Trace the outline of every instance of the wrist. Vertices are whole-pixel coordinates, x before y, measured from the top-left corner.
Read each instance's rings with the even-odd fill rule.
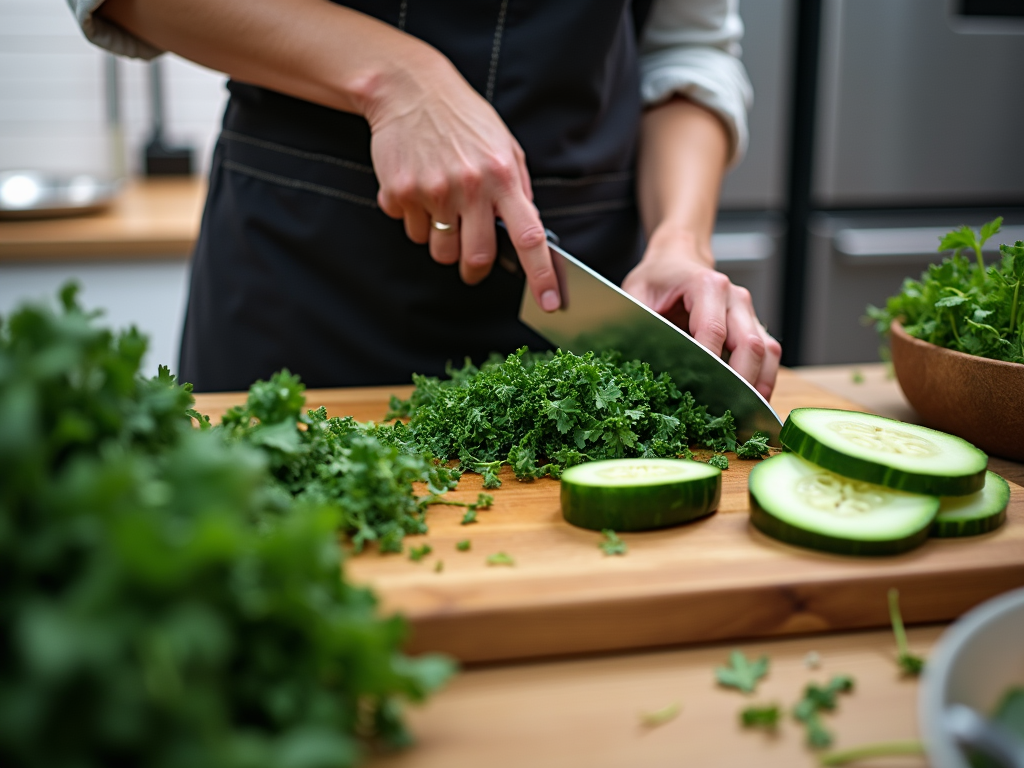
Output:
[[[406,112],[427,92],[426,84],[444,77],[447,69],[453,69],[449,61],[434,48],[410,36],[403,35],[403,39],[398,41],[380,56],[352,76],[345,85],[359,113],[365,117],[373,128],[385,123],[395,114]]]
[[[715,262],[710,239],[710,233],[685,224],[666,221],[654,228],[648,239],[648,246],[644,258],[669,259],[681,259],[698,263],[703,266],[714,268]]]

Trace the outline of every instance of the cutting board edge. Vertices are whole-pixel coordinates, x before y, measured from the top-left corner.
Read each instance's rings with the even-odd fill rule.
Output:
[[[933,573],[864,578],[853,581],[813,580],[767,585],[758,589],[747,588],[590,602],[584,604],[552,605],[516,610],[482,610],[417,617],[412,621],[408,653],[444,652],[467,664],[549,658],[724,641],[888,627],[889,623],[886,594],[891,586],[900,589],[902,613],[908,625],[950,621],[989,598],[1024,585],[1024,562],[1016,565],[981,567],[940,574]],[[698,620],[682,622],[665,619],[684,612]]]

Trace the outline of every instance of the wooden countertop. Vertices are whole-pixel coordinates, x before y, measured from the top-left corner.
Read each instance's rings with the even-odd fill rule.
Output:
[[[741,729],[737,713],[750,702],[779,702],[788,713],[806,682],[824,681],[837,672],[854,676],[857,691],[841,700],[836,713],[824,716],[839,749],[874,742],[917,738],[917,681],[901,677],[895,663],[895,645],[889,630],[821,634],[790,639],[742,643],[728,642],[649,652],[617,654],[541,662],[470,667],[423,707],[409,708],[409,722],[419,744],[408,752],[372,758],[371,768],[474,768],[481,765],[505,768],[527,765],[539,768],[593,768],[627,766],[752,766],[797,768],[817,765],[817,755],[804,746],[802,728],[787,714],[776,736]],[[883,415],[914,421],[916,417],[882,364],[796,369],[798,377]],[[773,667],[755,697],[716,687],[712,672],[736,646],[749,655],[768,654]],[[358,418],[371,418],[370,408],[379,408],[377,395],[370,390],[349,390],[335,393]],[[933,625],[910,628],[909,637],[913,651],[928,655],[945,627]],[[639,715],[676,702],[682,707],[679,717],[653,730],[640,726]],[[921,768],[928,763],[922,756],[881,759],[866,764],[888,768]],[[1024,465],[992,458],[991,467],[1016,483],[1024,483]],[[239,394],[201,395],[205,411],[217,413],[239,400]],[[811,650],[821,655],[821,669],[811,671],[803,663]],[[394,388],[403,396],[409,388]]]
[[[43,262],[132,258],[189,258],[197,236],[206,193],[206,180],[194,177],[183,179],[136,180],[128,183],[109,209],[101,213],[72,217],[0,222],[0,263]]]
[[[804,746],[803,728],[789,714],[808,682],[826,683],[834,674],[849,674],[855,679],[855,691],[840,697],[836,711],[823,717],[838,750],[883,741],[918,740],[916,699],[919,681],[901,676],[895,662],[895,645],[890,631],[837,634],[768,642],[711,645],[696,648],[472,669],[462,673],[423,707],[410,707],[407,718],[418,743],[411,750],[370,760],[370,768],[622,768],[626,766],[708,768],[810,768],[817,765],[817,754]],[[730,650],[738,647],[749,656],[769,655],[771,669],[754,696],[716,686],[713,669],[726,663]],[[785,714],[776,735],[741,728],[738,722],[739,711],[752,704],[778,703]],[[913,652],[928,654],[943,630],[935,626],[909,629],[908,636]],[[641,726],[639,713],[655,711],[676,702],[682,707],[676,719],[655,728]],[[922,768],[928,761],[918,755],[857,763],[875,768]],[[811,650],[820,655],[820,669],[809,670],[803,661]]]

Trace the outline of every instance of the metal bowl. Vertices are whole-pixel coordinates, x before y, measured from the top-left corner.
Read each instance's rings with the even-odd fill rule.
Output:
[[[1009,687],[1024,685],[1024,589],[1017,589],[988,601],[965,614],[943,634],[935,651],[927,662],[919,696],[918,706],[920,725],[929,759],[933,768],[971,768],[969,763],[944,725],[944,717],[947,707],[953,704],[963,704],[983,714],[991,713]]]
[[[68,177],[57,177],[34,171],[9,171],[0,173],[0,219],[20,219],[71,216],[95,212],[105,209],[115,198],[120,188],[119,181],[104,180],[85,174]]]

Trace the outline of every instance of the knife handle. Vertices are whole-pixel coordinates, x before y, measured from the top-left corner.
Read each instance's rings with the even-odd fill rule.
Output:
[[[506,225],[499,219],[496,223],[497,255],[498,263],[509,273],[518,276],[524,275],[517,253],[512,243]],[[549,244],[557,246],[560,242],[558,236],[549,229],[545,229],[546,238]]]

